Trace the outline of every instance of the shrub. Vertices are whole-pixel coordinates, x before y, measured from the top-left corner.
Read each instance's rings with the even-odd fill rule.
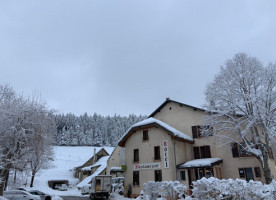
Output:
[[[171,200],[178,199],[185,196],[186,192],[186,186],[185,186],[177,181],[172,182],[174,181],[155,182],[151,181],[144,184],[144,195],[146,195],[152,200],[154,200],[161,196],[162,196],[163,199]]]

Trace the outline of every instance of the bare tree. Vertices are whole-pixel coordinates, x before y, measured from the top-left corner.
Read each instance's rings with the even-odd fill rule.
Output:
[[[227,60],[226,65],[221,67],[220,71],[212,82],[207,85],[205,93],[207,102],[207,109],[213,113],[207,117],[207,121],[213,128],[214,133],[219,139],[221,145],[234,142],[238,143],[243,149],[257,158],[261,164],[267,184],[272,181],[272,175],[268,163],[271,143],[275,138],[276,133],[275,129],[276,125],[276,69],[274,64],[269,64],[266,68],[256,57],[251,57],[244,53],[240,53],[235,55],[233,59]]]

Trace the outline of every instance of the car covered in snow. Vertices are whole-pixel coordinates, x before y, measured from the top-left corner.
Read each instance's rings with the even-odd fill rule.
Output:
[[[52,198],[52,196],[41,191],[37,190],[30,190],[29,192],[34,195],[36,195],[40,196],[41,200],[51,200]]]
[[[22,190],[11,190],[7,191],[4,191],[3,196],[8,199],[13,200],[41,200],[40,196],[34,195],[26,191]]]
[[[91,186],[89,185],[84,185],[86,186],[82,186],[81,191],[82,196],[83,195],[90,194]]]
[[[0,200],[8,200],[8,199],[2,196],[0,196]]]
[[[55,189],[57,189],[61,191],[67,191],[68,190],[68,186],[65,184],[56,184],[54,188]]]

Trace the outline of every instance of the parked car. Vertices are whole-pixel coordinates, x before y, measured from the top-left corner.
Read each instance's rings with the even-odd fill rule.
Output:
[[[81,194],[83,194],[81,195],[90,194],[91,186],[90,185],[86,185],[81,188]]]
[[[52,198],[52,196],[41,191],[37,190],[30,190],[29,192],[34,195],[36,195],[40,196],[41,200],[51,200]]]
[[[61,186],[57,188],[59,189],[57,190],[63,191],[67,191],[68,190],[68,186],[65,184],[61,184]]]
[[[4,191],[3,196],[8,199],[13,200],[40,200],[42,199],[38,196],[32,194],[26,191],[22,190],[10,190],[8,191]]]
[[[55,189],[57,189],[61,191],[67,191],[68,190],[68,186],[65,184],[56,184],[54,188]]]

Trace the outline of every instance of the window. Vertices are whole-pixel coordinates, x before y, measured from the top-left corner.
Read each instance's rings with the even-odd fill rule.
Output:
[[[139,162],[139,149],[134,149],[134,162]]]
[[[143,130],[143,141],[148,141],[149,139],[148,134],[148,130]]]
[[[139,185],[139,171],[133,171],[133,185]]]
[[[255,177],[261,177],[261,171],[259,167],[254,167],[255,175]]]
[[[247,181],[254,180],[252,168],[240,168],[238,169],[239,171],[240,178],[245,178],[246,180]]]
[[[210,146],[202,146],[200,147],[193,147],[194,153],[194,157],[195,159],[206,158],[211,158],[211,155]]]
[[[213,128],[209,126],[202,126],[196,125],[198,126],[192,126],[192,132],[193,138],[198,138],[202,137],[202,134],[206,134],[205,133],[210,136],[212,136]]]
[[[185,171],[180,171],[180,180],[186,180],[186,178]]]
[[[161,182],[162,180],[162,171],[160,170],[155,170],[155,182]]]
[[[240,143],[242,144],[240,145],[237,143],[232,143],[232,154],[234,158],[236,157],[240,157],[251,156],[252,154],[246,151],[243,147],[244,143]]]
[[[155,146],[154,149],[154,160],[160,160],[160,146]]]
[[[240,178],[245,178],[245,172],[244,168],[239,168],[239,174]]]

